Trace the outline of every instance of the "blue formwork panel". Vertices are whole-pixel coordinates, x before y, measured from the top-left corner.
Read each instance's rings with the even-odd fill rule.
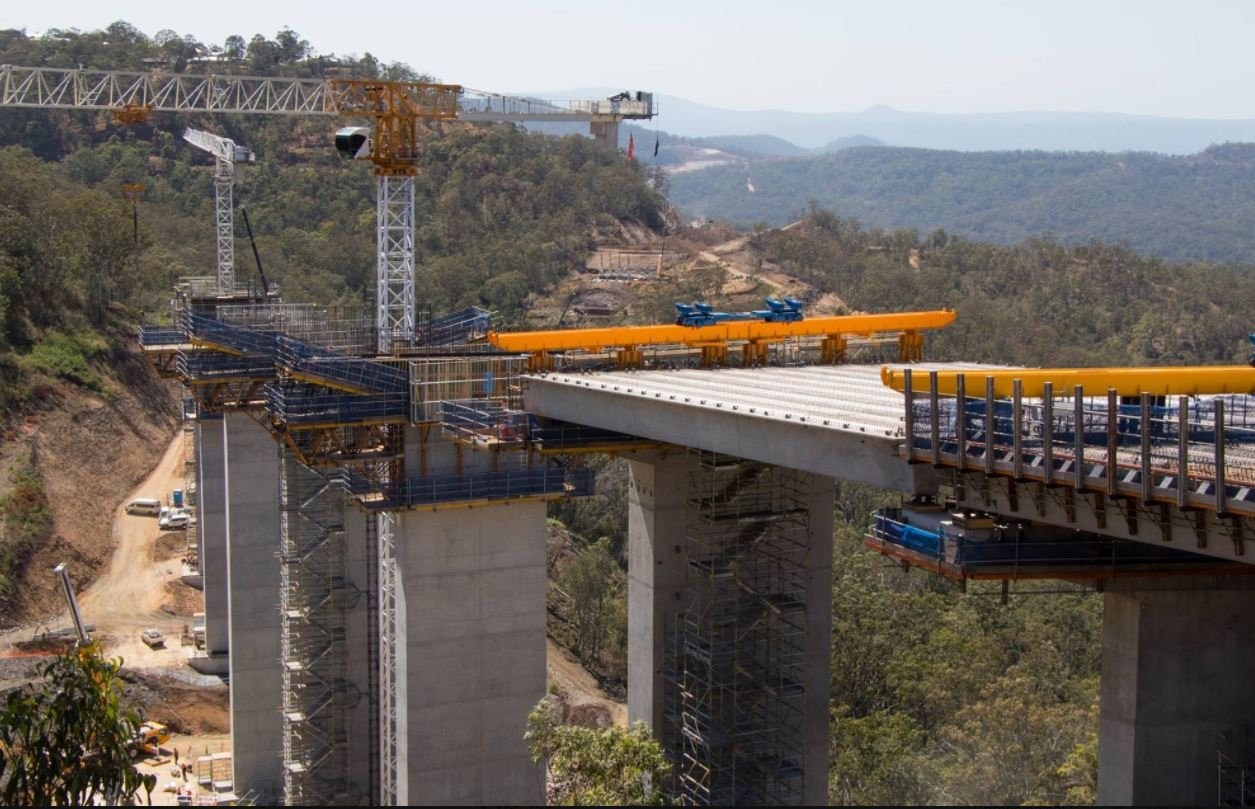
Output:
[[[207,351],[180,351],[176,360],[176,370],[180,376],[193,380],[209,380],[217,378],[229,378],[233,379],[246,378],[263,380],[274,376],[274,366],[272,361],[266,358],[252,357],[242,357]]]
[[[351,357],[288,336],[280,336],[277,341],[278,347],[278,362],[292,373],[325,381],[330,387],[345,387],[377,393],[403,393],[408,385],[408,374],[404,369],[361,358]]]
[[[189,337],[230,349],[273,359],[276,351],[275,342],[278,333],[270,330],[257,330],[242,326],[225,323],[211,316],[189,310],[184,312],[183,327]]]
[[[409,406],[408,398],[403,394],[368,394],[364,395],[334,394],[302,388],[298,389],[289,389],[279,385],[270,385],[266,391],[267,404],[272,417],[289,425],[334,423],[348,425],[359,423],[401,419],[407,417]]]
[[[142,325],[140,329],[139,338],[140,345],[144,347],[155,347],[176,345],[186,342],[186,338],[182,329],[174,326]]]

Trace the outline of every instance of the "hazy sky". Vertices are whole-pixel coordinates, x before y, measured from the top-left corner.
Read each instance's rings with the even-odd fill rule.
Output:
[[[477,0],[344,2],[276,0],[248,3],[133,0],[122,4],[63,0],[51,4],[8,2],[0,12],[0,28],[23,28],[32,36],[52,28],[98,29],[122,18],[150,35],[167,28],[219,45],[229,34],[273,36],[288,25],[321,53],[372,54],[384,61],[401,61],[446,81],[498,92],[550,91],[593,86],[648,90],[732,109],[784,109],[802,112],[856,112],[878,104],[918,112],[1102,111],[1186,117],[1255,118],[1255,95],[1248,86],[1255,73],[1255,3],[1251,0],[862,0],[682,0],[605,3],[594,0]]]

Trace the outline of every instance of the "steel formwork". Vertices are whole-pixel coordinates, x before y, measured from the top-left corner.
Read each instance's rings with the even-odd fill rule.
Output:
[[[689,483],[689,517],[686,529],[687,570],[684,602],[668,639],[664,742],[675,766],[677,797],[686,804],[796,804],[802,801],[804,738],[803,672],[806,636],[806,566],[809,526],[809,505],[803,472],[697,451]]]
[[[284,445],[280,443],[280,582],[284,803],[288,805],[343,803],[349,796],[348,746],[349,710],[359,693],[346,680],[347,659],[346,638],[347,611],[357,592],[349,585],[344,521],[345,495],[342,486],[305,465]]]

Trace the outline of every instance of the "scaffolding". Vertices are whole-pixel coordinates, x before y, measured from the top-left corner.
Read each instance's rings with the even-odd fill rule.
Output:
[[[522,408],[521,374],[526,371],[527,362],[525,358],[510,356],[484,356],[480,357],[448,357],[413,360],[409,363],[410,391],[413,408],[411,418],[416,423],[441,421],[443,403],[475,400],[494,403],[505,410],[518,411]]]
[[[347,656],[346,639],[347,611],[357,594],[348,581],[344,512],[346,500],[341,486],[304,464],[284,445],[280,443],[280,582],[284,803],[290,805],[345,803],[349,797],[348,737],[349,710],[360,694],[346,681]]]
[[[469,507],[486,502],[592,495],[593,470],[570,468],[551,458],[534,467],[534,453],[493,453],[490,464],[463,466],[459,447],[458,473],[405,478],[405,429],[415,422],[424,438],[437,425],[441,436],[489,449],[526,448],[530,419],[523,411],[520,378],[526,359],[478,353],[492,313],[476,308],[420,321],[414,341],[396,339],[397,356],[379,358],[375,352],[377,331],[360,313],[239,298],[180,308],[175,327],[146,327],[141,337],[151,358],[162,360],[194,394],[185,410],[198,418],[217,416],[229,408],[264,409],[280,452],[280,590],[284,803],[404,803],[397,757],[404,744],[404,717],[398,717],[398,628],[397,510],[411,508]],[[366,618],[372,628],[368,638],[365,682],[350,682],[346,633],[350,610],[363,593],[350,581],[346,552],[345,507],[350,501],[366,513]],[[363,694],[369,700],[367,795],[353,793],[362,773],[350,772],[350,715]]]
[[[437,317],[420,316],[416,329],[416,345],[421,346],[448,346],[485,340],[492,327],[492,312],[479,307],[470,307]]]
[[[376,351],[376,330],[373,315],[360,309],[344,309],[313,304],[296,304],[274,302],[262,304],[244,304],[221,306],[217,309],[218,318],[226,323],[255,330],[280,332],[292,338],[343,354],[369,355]]]
[[[684,601],[668,640],[664,742],[675,766],[676,794],[683,803],[696,805],[753,804],[797,804],[802,802],[804,741],[803,671],[806,636],[806,567],[809,525],[808,497],[802,472],[705,452],[694,452],[686,533],[687,568]]]

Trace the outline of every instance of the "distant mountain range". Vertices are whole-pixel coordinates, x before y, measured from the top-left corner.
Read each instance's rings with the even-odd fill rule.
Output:
[[[821,149],[839,139],[863,136],[887,145],[963,151],[1028,150],[1106,152],[1147,151],[1181,155],[1198,153],[1212,144],[1240,141],[1255,141],[1255,118],[1226,120],[1212,119],[1188,119],[1106,113],[1030,111],[989,114],[935,114],[904,112],[880,105],[858,113],[794,112],[775,110],[740,111],[718,108],[667,95],[654,96],[660,115],[649,125],[683,137],[772,136],[802,150]],[[603,98],[619,91],[611,88],[583,88],[534,94],[554,98]],[[789,156],[783,152],[766,152],[776,156]],[[823,99],[816,99],[816,108],[823,107]]]
[[[874,228],[912,228],[926,235],[937,228],[978,241],[1014,243],[1047,233],[1068,245],[1097,241],[1125,243],[1140,253],[1176,260],[1224,261],[1255,265],[1255,144],[1229,143],[1186,157],[1147,153],[1058,152],[1028,151],[969,152],[863,146],[816,156],[730,161],[693,171],[673,171],[670,178],[670,201],[689,217],[714,219],[747,226],[760,222],[779,226],[803,216],[811,203]]]

